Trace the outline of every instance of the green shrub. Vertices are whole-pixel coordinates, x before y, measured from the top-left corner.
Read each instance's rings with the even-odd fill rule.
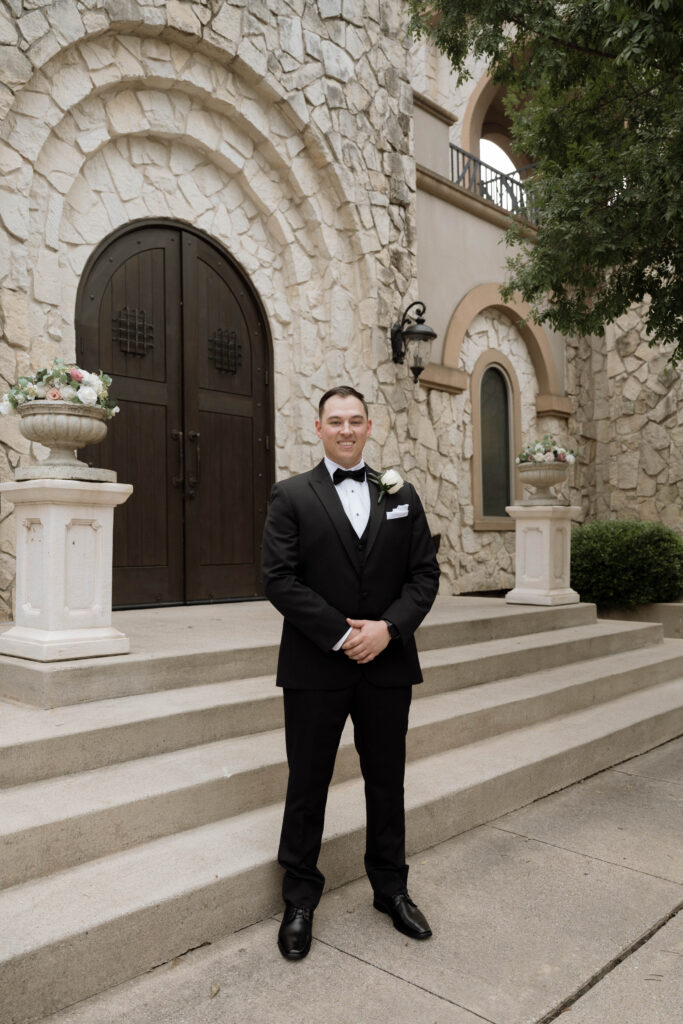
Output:
[[[604,520],[573,528],[571,546],[571,585],[579,594],[582,601],[592,602],[602,607],[632,608],[642,604],[679,600],[683,592],[683,539],[671,529],[659,523],[624,520]]]

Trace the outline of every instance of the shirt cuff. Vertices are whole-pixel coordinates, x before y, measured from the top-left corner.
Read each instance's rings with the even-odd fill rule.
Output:
[[[352,630],[352,627],[349,628],[332,649],[334,651],[340,650],[343,644],[349,635]]]

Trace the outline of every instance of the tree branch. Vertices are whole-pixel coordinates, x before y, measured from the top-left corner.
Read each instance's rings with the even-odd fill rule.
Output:
[[[565,50],[569,50],[585,54],[589,56],[593,56],[612,60],[616,60],[619,55],[609,52],[595,49],[565,40],[560,37],[550,35],[547,39],[561,48]]]

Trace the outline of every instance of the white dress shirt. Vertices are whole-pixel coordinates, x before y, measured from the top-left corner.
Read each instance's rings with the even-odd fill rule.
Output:
[[[347,517],[358,537],[361,537],[366,528],[370,514],[370,494],[367,479],[362,482],[347,478],[335,487]],[[345,467],[340,467],[325,456],[324,463],[332,479],[337,468],[345,469]],[[335,651],[340,649],[351,631],[351,626],[333,647]],[[364,468],[365,463],[362,459],[352,470]]]
[[[347,478],[335,487],[345,512],[357,536],[361,537],[366,528],[370,513],[370,494],[367,479],[362,482]],[[344,469],[325,457],[324,462],[332,479],[337,468]],[[364,460],[350,469],[354,471],[364,468]]]

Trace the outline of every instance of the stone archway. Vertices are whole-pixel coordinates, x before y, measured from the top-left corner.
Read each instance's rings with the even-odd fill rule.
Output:
[[[106,443],[87,452],[93,463],[115,468],[121,481],[134,483],[134,495],[117,518],[114,541],[114,603],[117,607],[224,600],[260,596],[260,541],[273,474],[272,413],[272,351],[267,322],[259,297],[246,274],[214,240],[183,223],[170,221],[139,221],[109,236],[94,252],[81,277],[76,306],[76,343],[78,360],[83,366],[101,368],[111,375],[122,414],[112,424]]]
[[[539,390],[536,401],[536,412],[542,415],[553,415],[565,418],[571,413],[571,400],[563,394],[560,377],[546,332],[540,325],[534,323],[531,317],[531,308],[519,299],[503,300],[500,294],[500,285],[494,282],[474,286],[459,302],[450,319],[446,333],[441,362],[429,364],[421,376],[421,382],[424,386],[456,393],[463,391],[468,385],[468,374],[460,368],[462,345],[467,331],[475,316],[488,308],[504,314],[511,319],[524,342],[534,368]]]
[[[306,470],[317,455],[317,440],[311,428],[316,396],[344,376],[369,394],[376,390],[376,367],[385,361],[393,374],[383,332],[397,303],[412,291],[416,262],[411,240],[411,169],[408,134],[397,127],[389,160],[378,160],[389,124],[400,127],[408,81],[399,27],[367,23],[361,55],[337,45],[334,25],[309,4],[301,17],[276,19],[255,32],[239,6],[223,5],[200,21],[189,9],[179,21],[179,5],[128,0],[124,5],[78,2],[67,32],[61,23],[14,60],[12,90],[0,98],[4,178],[0,198],[3,282],[0,291],[0,340],[7,343],[6,379],[75,354],[74,310],[80,275],[101,239],[143,218],[170,218],[205,231],[239,261],[262,299],[272,331],[278,476]],[[12,424],[6,424],[0,451],[0,475],[32,452]],[[0,579],[0,612],[11,603],[11,572]],[[380,390],[376,418],[394,424],[395,414]],[[402,86],[387,91],[382,81],[387,58]],[[291,86],[304,76],[311,89]],[[345,110],[334,99],[343,88]]]

